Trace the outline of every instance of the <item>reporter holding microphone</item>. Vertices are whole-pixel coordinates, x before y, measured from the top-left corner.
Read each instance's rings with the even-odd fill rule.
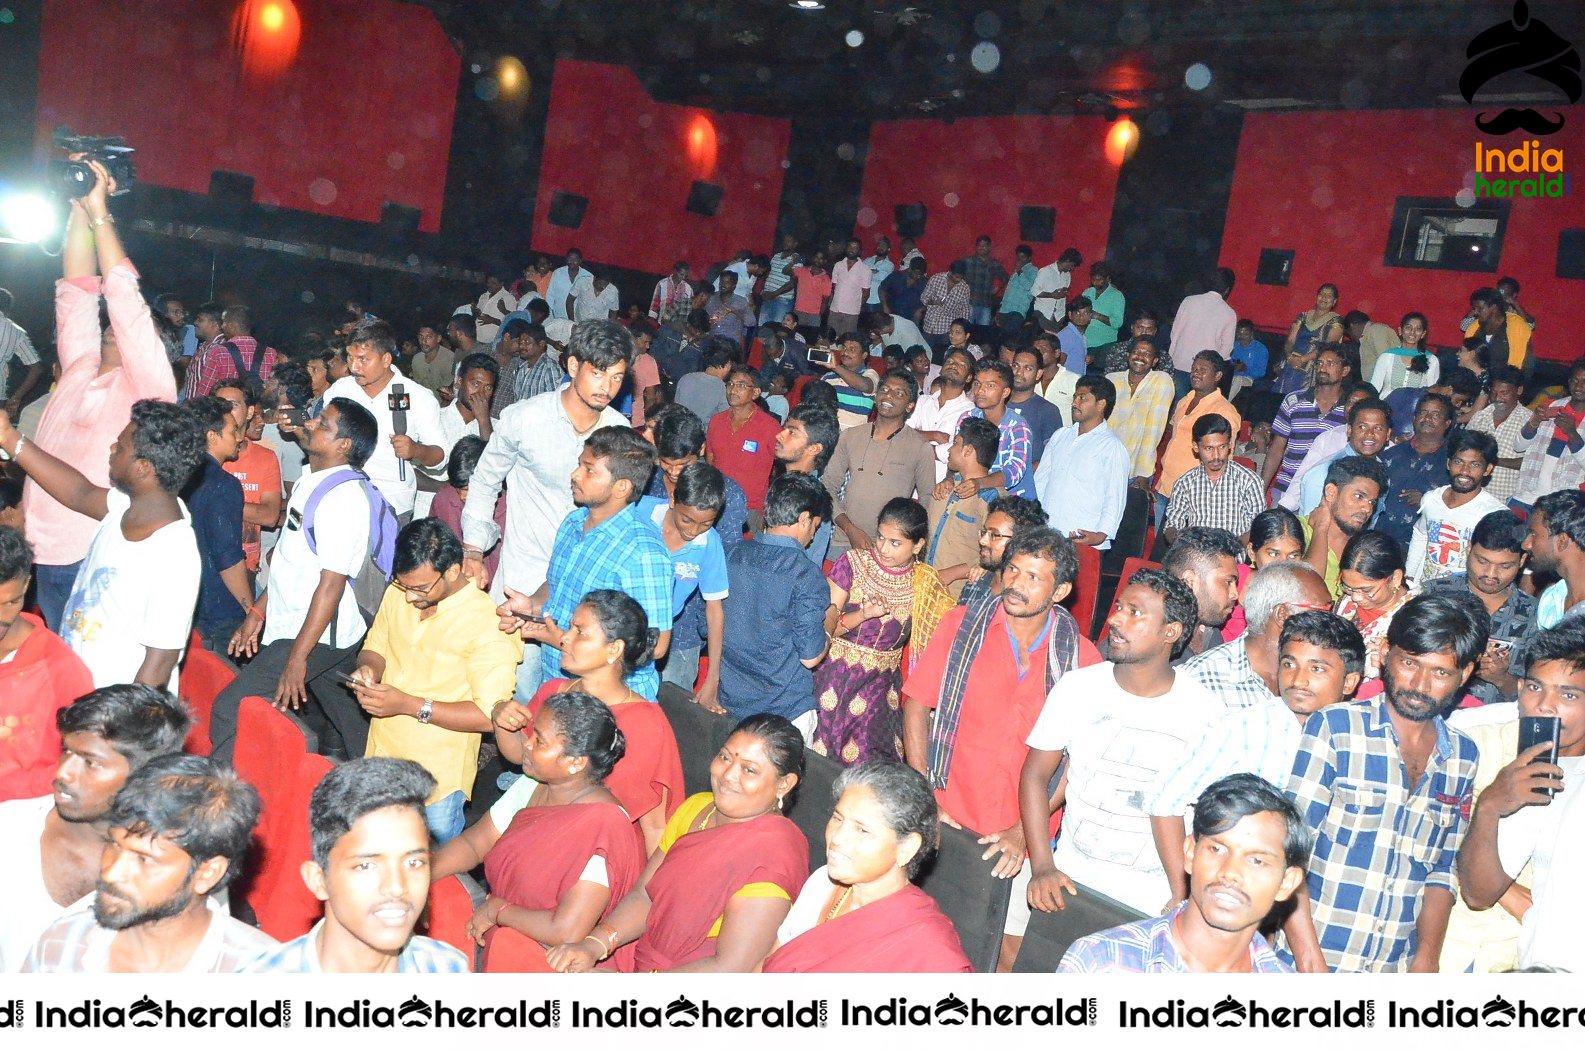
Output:
[[[376,320],[360,323],[350,335],[346,352],[350,374],[331,385],[323,395],[326,402],[342,396],[368,409],[378,422],[379,440],[363,470],[387,499],[403,526],[413,519],[417,488],[417,469],[443,467],[447,450],[439,416],[439,404],[434,394],[421,384],[408,379],[393,365],[398,343],[386,322]]]

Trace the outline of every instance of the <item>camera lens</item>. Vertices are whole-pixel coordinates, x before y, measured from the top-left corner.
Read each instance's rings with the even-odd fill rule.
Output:
[[[88,165],[80,162],[66,161],[57,170],[59,191],[68,199],[80,199],[88,194],[96,182],[96,175]]]

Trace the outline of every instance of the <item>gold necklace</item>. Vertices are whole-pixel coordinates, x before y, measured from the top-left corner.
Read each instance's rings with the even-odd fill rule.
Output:
[[[826,915],[825,921],[828,922],[833,920],[846,904],[853,892],[853,888],[850,884],[839,897],[836,902]]]

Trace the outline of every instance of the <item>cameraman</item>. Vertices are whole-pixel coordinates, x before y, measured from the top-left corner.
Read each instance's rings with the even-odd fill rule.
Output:
[[[88,165],[96,179],[86,196],[72,201],[63,251],[63,279],[56,283],[56,322],[60,378],[37,428],[37,446],[79,470],[93,486],[109,487],[109,449],[128,422],[133,404],[141,399],[176,400],[174,374],[146,301],[140,291],[138,272],[123,250],[107,202],[116,185],[103,166],[83,153],[71,157]],[[25,529],[36,552],[37,603],[50,629],[60,632],[62,612],[98,523],[58,503],[30,478],[25,483]],[[109,327],[101,331],[99,321],[101,295],[108,311]]]

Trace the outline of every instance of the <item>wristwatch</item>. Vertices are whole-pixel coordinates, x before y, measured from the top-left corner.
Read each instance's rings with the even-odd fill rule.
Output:
[[[430,724],[432,719],[434,703],[432,699],[425,699],[422,703],[416,717],[421,724]]]

